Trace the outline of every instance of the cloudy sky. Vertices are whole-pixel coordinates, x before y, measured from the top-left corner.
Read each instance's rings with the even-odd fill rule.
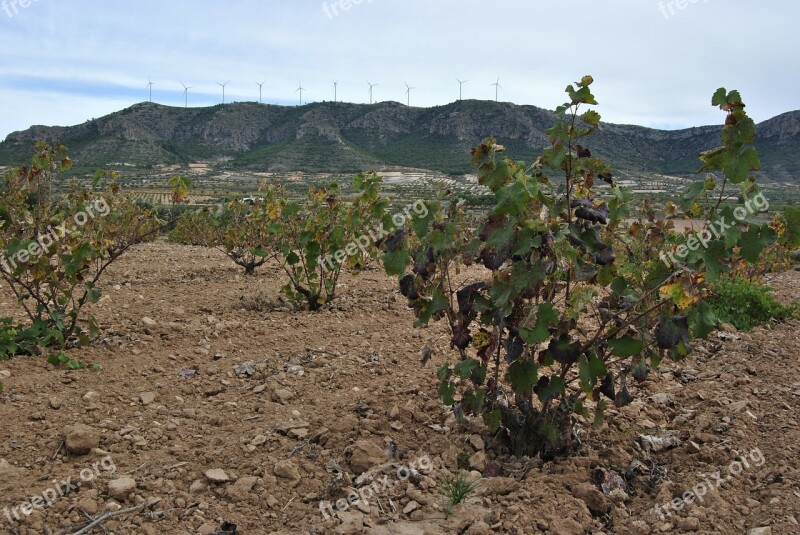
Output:
[[[338,99],[362,103],[369,99],[367,81],[375,82],[375,101],[405,101],[405,82],[416,88],[411,95],[412,106],[436,106],[458,99],[458,77],[466,81],[463,98],[494,99],[495,91],[491,84],[500,77],[500,100],[552,108],[564,101],[563,87],[585,74],[593,74],[601,112],[607,121],[672,129],[720,122],[723,118],[709,106],[712,93],[720,86],[740,89],[753,117],[759,121],[798,108],[800,33],[793,27],[800,16],[800,2],[783,0],[417,0],[0,0],[0,138],[33,124],[72,125],[148,100],[148,77],[153,83],[153,101],[170,105],[185,105],[182,82],[189,86],[189,106],[218,104],[223,96],[217,83],[228,81],[226,101],[258,100],[258,82],[264,81],[263,102],[297,105],[296,89],[302,81],[304,102],[333,100],[333,80],[338,80]]]

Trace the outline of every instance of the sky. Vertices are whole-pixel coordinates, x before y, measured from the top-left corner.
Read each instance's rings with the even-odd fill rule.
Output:
[[[709,102],[717,87],[740,90],[754,120],[761,121],[798,108],[800,33],[794,27],[800,16],[800,2],[789,0],[422,0],[0,0],[0,138],[33,125],[74,125],[150,99],[148,81],[152,81],[152,100],[165,105],[184,106],[186,84],[190,108],[221,103],[223,82],[226,102],[259,100],[258,82],[262,82],[263,103],[299,105],[298,87],[303,84],[303,103],[334,99],[334,79],[339,100],[365,104],[369,100],[368,81],[374,84],[374,101],[407,101],[406,84],[412,86],[411,105],[429,107],[457,101],[460,79],[465,81],[462,98],[493,100],[498,77],[500,100],[552,109],[565,101],[564,87],[590,73],[595,79],[594,89],[604,121],[670,129],[721,123],[724,118]]]

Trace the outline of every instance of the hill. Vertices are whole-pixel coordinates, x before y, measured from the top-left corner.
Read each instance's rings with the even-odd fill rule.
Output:
[[[411,167],[456,174],[469,173],[469,149],[486,136],[496,136],[515,158],[530,161],[547,142],[545,131],[553,122],[552,113],[537,107],[487,101],[466,100],[431,108],[413,108],[392,101],[370,105],[326,102],[294,107],[241,103],[202,108],[179,108],[144,102],[118,112],[73,127],[33,126],[27,130],[10,134],[0,145],[0,165],[17,165],[26,161],[36,140],[62,140],[70,149],[77,171],[92,171],[98,168],[125,164],[145,168],[166,164],[214,161],[219,168],[266,171],[345,172],[389,166]],[[689,175],[698,169],[697,153],[718,145],[720,126],[706,126],[674,131],[604,123],[590,148],[620,170],[677,175]],[[762,154],[764,179],[773,182],[800,183],[800,110],[775,117],[758,125],[758,147]]]

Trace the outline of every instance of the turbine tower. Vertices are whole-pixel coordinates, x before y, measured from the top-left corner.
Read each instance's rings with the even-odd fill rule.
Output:
[[[295,92],[297,93],[298,91],[300,94],[300,106],[302,106],[302,95],[304,88],[303,89],[301,81],[298,88]]]
[[[334,91],[334,103],[336,103],[337,102],[338,82],[339,81],[333,81]]]
[[[188,90],[194,87],[195,86],[186,86],[182,81],[181,84],[184,88],[185,103],[185,107],[188,108]]]
[[[226,86],[230,83],[230,80],[224,83],[218,83],[216,84],[222,87],[222,103],[224,106],[225,102],[225,90]]]
[[[412,90],[417,89],[414,87],[412,87],[407,84],[407,82],[404,82],[407,88],[406,94],[407,98],[407,106],[410,107],[410,94]]]
[[[469,80],[465,80],[463,81],[457,78],[456,78],[459,84],[459,101],[463,100],[462,99],[462,92],[463,84],[467,83],[468,81]]]
[[[262,88],[265,83],[266,82],[256,82],[259,88],[259,103],[262,103]]]
[[[503,88],[502,87],[499,82],[499,78],[500,79],[498,76],[496,83],[490,85],[495,87],[496,91],[496,102],[500,101],[499,100],[499,89]]]
[[[369,90],[370,104],[374,103],[373,102],[373,88],[379,85],[380,84],[373,84],[368,81],[367,82],[369,86]]]
[[[149,100],[152,104],[152,87],[154,84],[151,80],[149,76],[148,78],[148,82],[147,87],[149,90]]]

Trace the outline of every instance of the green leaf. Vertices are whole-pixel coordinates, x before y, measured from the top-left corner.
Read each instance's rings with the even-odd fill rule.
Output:
[[[692,207],[697,200],[706,192],[706,187],[707,185],[705,180],[701,180],[693,183],[685,189],[682,195],[682,199],[680,205],[682,210],[688,213],[692,211]]]
[[[624,297],[628,296],[633,295],[633,291],[631,286],[625,278],[626,277],[618,276],[611,283],[611,288],[614,296],[619,297]]]
[[[519,182],[515,182],[502,188],[496,192],[496,199],[497,203],[495,209],[490,213],[493,215],[505,215],[516,216],[526,212],[528,203],[532,197],[524,185]],[[513,229],[513,226],[509,225]]]
[[[568,304],[568,316],[574,319],[577,319],[581,316],[588,305],[597,294],[597,291],[593,288],[589,286],[580,286],[575,289],[570,297]]]
[[[597,404],[595,411],[595,418],[593,424],[593,428],[597,429],[601,427],[604,420],[605,412],[608,406],[604,399],[600,399]]]
[[[500,429],[502,422],[501,412],[499,410],[495,410],[491,412],[484,413],[483,419],[490,433],[496,433]]]
[[[92,288],[87,288],[86,296],[88,302],[93,304],[98,302],[101,296],[101,290],[95,287],[90,287]]]
[[[709,282],[713,282],[720,278],[721,273],[726,272],[728,268],[723,262],[728,256],[728,252],[723,241],[716,240],[709,243],[708,247],[689,253],[688,260],[693,261],[701,259],[706,269],[707,279]]]
[[[381,258],[386,273],[391,276],[400,276],[404,274],[410,261],[410,255],[406,250],[398,249],[397,251],[385,253]]]
[[[449,301],[438,287],[433,289],[430,301],[425,302],[422,306],[422,310],[419,317],[420,322],[424,325],[427,325],[436,314],[447,309],[450,305]]]
[[[494,164],[494,169],[489,173],[482,176],[481,184],[485,186],[494,192],[496,192],[507,184],[512,180],[513,171],[510,167],[510,162],[507,158],[502,158]]]
[[[512,220],[490,232],[486,244],[489,247],[495,247],[499,249],[504,249],[509,246],[515,235],[515,227],[516,221]]]
[[[727,96],[727,92],[724,87],[718,89],[714,94],[712,98],[712,106],[722,106],[728,103]]]
[[[520,328],[520,335],[527,344],[531,345],[535,345],[545,341],[550,337],[549,327],[557,322],[559,318],[559,314],[555,309],[553,303],[547,302],[543,302],[538,307],[535,325],[533,329]]]
[[[587,393],[592,391],[597,384],[598,378],[606,376],[608,372],[607,367],[603,361],[596,355],[592,355],[588,358],[583,354],[579,360],[579,376],[582,390]]]
[[[412,226],[415,233],[418,237],[423,238],[427,236],[432,222],[435,221],[435,217],[439,210],[439,206],[435,206],[430,202],[425,202],[426,212],[424,216],[415,215],[412,222]]]
[[[757,263],[764,248],[775,242],[777,236],[774,230],[767,225],[761,226],[752,223],[747,231],[739,238],[739,245],[741,254],[744,259],[751,263]]]
[[[300,258],[297,254],[296,252],[292,251],[287,255],[285,260],[288,265],[292,266],[296,265],[300,263]]]
[[[565,392],[566,386],[564,380],[557,376],[551,377],[548,385],[539,391],[538,396],[541,403],[545,403],[559,396]]]
[[[476,390],[468,389],[464,394],[462,398],[462,404],[463,408],[466,413],[475,414],[481,413],[484,406],[486,393],[485,390],[481,389]]]
[[[727,155],[723,166],[723,170],[727,178],[734,184],[739,184],[743,182],[750,176],[752,171],[760,169],[760,161],[758,153],[754,146],[748,146],[740,153],[731,153]]]
[[[456,388],[454,384],[449,381],[442,381],[438,389],[438,394],[442,400],[443,404],[450,406],[455,403],[455,396]]]
[[[595,127],[599,126],[600,121],[601,117],[599,113],[593,110],[589,110],[580,116],[580,119],[585,123]]]
[[[454,367],[454,373],[463,379],[468,379],[472,376],[473,370],[481,366],[480,362],[472,359],[468,359],[460,362]]]
[[[688,316],[691,332],[695,337],[706,338],[720,322],[709,303],[705,301],[703,301],[691,310]]]
[[[515,245],[512,251],[512,256],[523,256],[530,253],[532,249],[537,249],[541,247],[543,242],[542,235],[530,228],[527,227],[522,229],[517,237]]]
[[[524,361],[517,360],[508,368],[508,378],[515,393],[520,395],[527,396],[531,394],[533,387],[538,382],[538,368],[535,363],[528,361]]]
[[[610,347],[611,347],[613,356],[626,357],[640,355],[644,348],[644,341],[640,338],[635,338],[628,336],[626,336],[621,338],[608,341]]]
[[[445,362],[441,367],[437,369],[437,377],[440,381],[444,381],[448,379],[451,375],[450,364]]]

